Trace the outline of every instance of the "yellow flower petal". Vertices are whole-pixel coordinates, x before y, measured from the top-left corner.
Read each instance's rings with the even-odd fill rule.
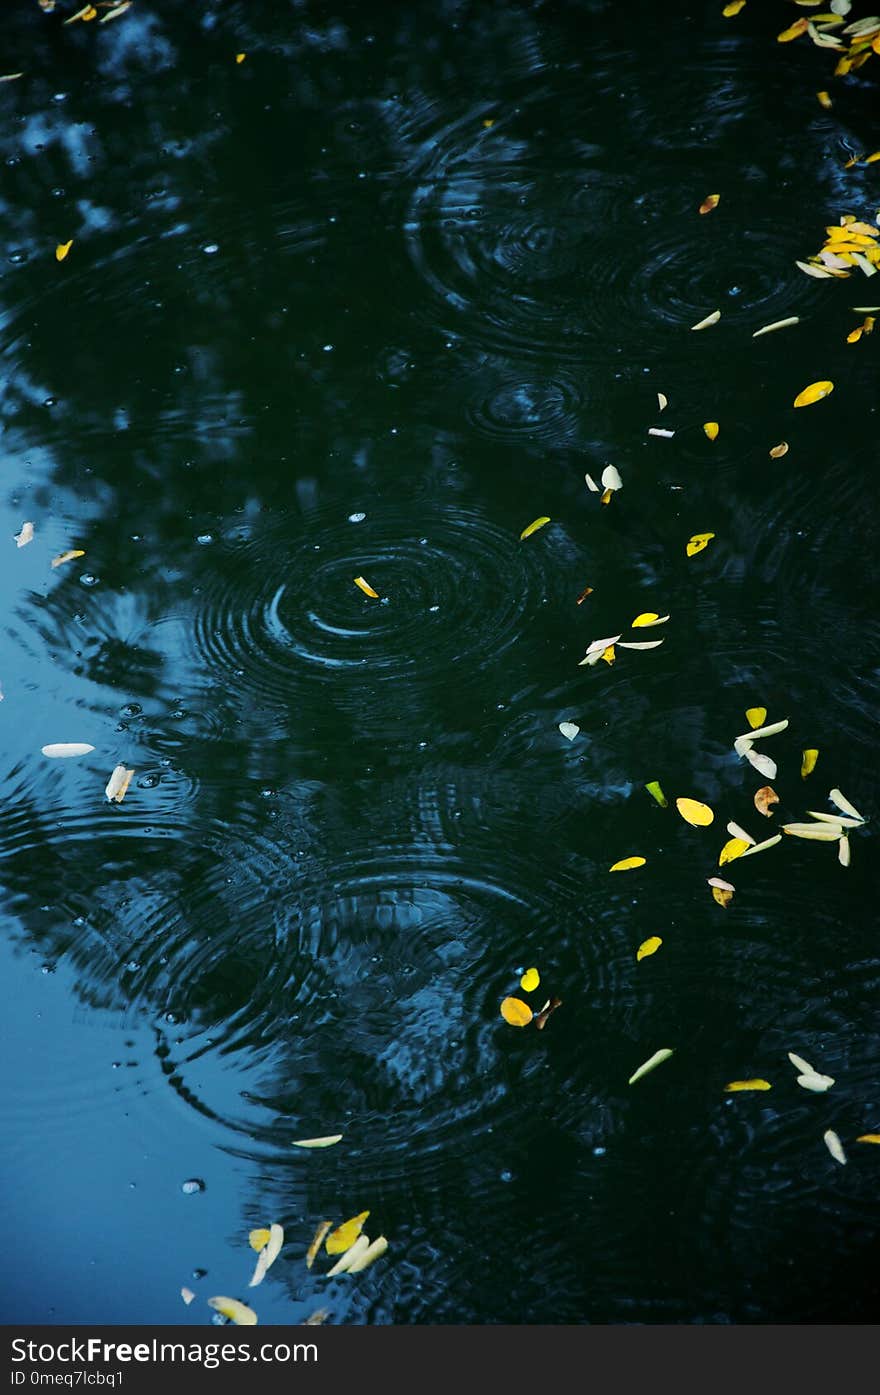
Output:
[[[686,546],[686,551],[688,557],[693,556],[702,551],[716,535],[711,532],[698,534],[691,537]]]
[[[634,869],[645,865],[646,859],[640,856],[631,856],[618,861],[608,869],[613,872],[617,871]]]
[[[770,449],[769,454],[771,458],[777,459],[787,454],[789,447],[788,442],[782,442]]]
[[[520,985],[523,990],[527,992],[532,992],[540,985],[540,976],[538,970],[532,966],[521,976]]]
[[[259,1228],[249,1231],[249,1245],[258,1253],[267,1245],[270,1238],[270,1230],[267,1228]]]
[[[703,424],[703,431],[711,442],[717,439],[719,432],[719,423],[711,421]]]
[[[745,714],[750,727],[754,729],[761,727],[765,723],[767,715],[767,709],[764,707],[756,706],[746,710]]]
[[[513,997],[505,997],[500,1006],[501,1015],[508,1024],[517,1027],[524,1027],[530,1023],[534,1014],[531,1008],[520,999]]]
[[[793,406],[798,408],[815,403],[828,395],[833,391],[834,385],[830,380],[820,380],[810,385],[800,392],[794,401]]]
[[[662,938],[658,936],[652,936],[645,940],[639,947],[637,951],[637,962],[654,954],[662,944]]]
[[[722,849],[719,858],[719,866],[723,865],[739,857],[745,852],[749,845],[745,840],[737,838],[730,838]]]
[[[542,516],[536,519],[525,528],[520,535],[520,541],[527,538],[551,521],[549,517]]]
[[[817,762],[819,753],[818,749],[805,749],[802,753],[801,777],[805,778],[811,774],[815,767]]]
[[[60,262],[66,258],[73,244],[73,238],[70,241],[57,245],[55,249],[55,256],[57,261]]]
[[[352,1218],[339,1226],[328,1235],[325,1244],[326,1252],[331,1255],[344,1253],[351,1246],[361,1233],[364,1224],[370,1213],[369,1209]]]
[[[725,1086],[725,1092],[758,1091],[766,1091],[772,1088],[770,1083],[763,1079],[759,1078],[754,1079],[740,1080],[731,1082]]]
[[[720,200],[720,194],[709,194],[699,208],[699,213],[703,215],[707,214],[717,207]]]
[[[363,593],[369,597],[379,599],[378,593],[366,581],[363,577],[355,577],[354,583]]]
[[[690,798],[681,797],[676,799],[676,806],[683,819],[694,826],[710,826],[714,819],[714,812],[707,804]]]

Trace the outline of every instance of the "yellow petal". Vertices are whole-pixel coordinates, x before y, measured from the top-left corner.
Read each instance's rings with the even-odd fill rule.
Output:
[[[817,92],[817,98],[823,108],[830,109],[833,104],[829,93],[825,90]]]
[[[801,18],[796,21],[786,29],[777,35],[777,42],[788,42],[795,39],[806,32],[809,21],[805,18]]]
[[[325,1237],[331,1228],[332,1222],[324,1220],[317,1227],[315,1234],[306,1254],[305,1260],[307,1269],[311,1269],[323,1241]]]
[[[233,1298],[218,1296],[207,1299],[208,1305],[217,1311],[237,1325],[256,1325],[259,1321],[253,1309]]]
[[[73,238],[70,241],[57,245],[55,249],[55,256],[57,261],[60,262],[64,260],[68,254],[73,244]]]
[[[364,594],[372,598],[379,598],[378,594],[366,581],[363,577],[359,576],[354,579],[354,584],[359,587]]]
[[[611,645],[604,650],[601,657],[610,667],[615,661],[616,655],[615,650],[615,646]]]
[[[660,619],[659,613],[649,612],[645,612],[638,615],[633,621],[631,627],[633,628],[654,626]]]
[[[542,516],[536,519],[525,528],[520,535],[520,541],[530,536],[551,521],[549,517]]]
[[[609,868],[610,872],[633,869],[645,865],[646,859],[640,856],[631,856],[618,861]]]
[[[777,459],[787,454],[789,447],[788,442],[782,442],[770,449],[769,454],[771,458]]]
[[[600,502],[604,505],[608,505],[613,495],[613,490],[607,487],[602,494]]]
[[[668,807],[668,801],[658,781],[651,781],[645,785],[646,790],[648,791],[660,806],[664,808]]]
[[[532,966],[521,976],[520,985],[523,990],[527,992],[532,992],[540,985],[540,976],[538,970]]]
[[[513,997],[505,997],[500,1006],[501,1015],[508,1024],[517,1027],[524,1027],[530,1023],[534,1015],[532,1009],[520,999]]]
[[[249,1231],[249,1243],[252,1249],[258,1253],[267,1245],[270,1237],[270,1230],[267,1228],[259,1228]]]
[[[880,1144],[880,1133],[870,1133],[856,1137],[856,1141],[859,1142],[873,1144]]]
[[[767,715],[767,709],[764,707],[756,706],[746,710],[745,714],[750,727],[753,729],[760,728],[765,723]]]
[[[760,1078],[740,1080],[731,1082],[725,1086],[725,1092],[758,1091],[766,1091],[772,1088],[769,1082]]]
[[[717,437],[719,433],[719,423],[710,421],[703,424],[703,428],[704,432],[710,441],[714,441]]]
[[[56,568],[65,563],[85,555],[84,550],[69,550],[53,558],[51,564],[52,568]]]
[[[720,200],[720,194],[709,194],[699,208],[699,213],[703,215],[707,214],[717,207]]]
[[[629,1079],[628,1084],[631,1085],[648,1073],[667,1060],[674,1054],[674,1049],[668,1048],[661,1048],[639,1067]]]
[[[855,343],[859,341],[863,333],[863,327],[859,327],[847,334],[846,341],[848,343]]]
[[[865,158],[864,163],[867,164],[876,163],[874,162],[880,161],[880,151],[876,151],[869,156]]]
[[[723,17],[735,17],[744,7],[747,0],[730,0],[730,3],[726,4],[722,11]]]
[[[819,753],[818,749],[805,749],[802,753],[801,777],[806,778],[815,768],[818,758]]]
[[[654,954],[662,944],[662,938],[658,936],[652,936],[645,940],[639,947],[637,951],[637,962]]]
[[[722,849],[719,858],[719,866],[727,863],[741,856],[745,852],[749,845],[745,840],[737,838],[730,838]]]
[[[779,797],[771,786],[767,785],[758,790],[754,796],[754,803],[757,810],[763,815],[767,817],[772,817],[772,806],[779,804]]]
[[[733,897],[733,890],[727,887],[712,886],[712,892],[714,900],[723,908],[727,908]]]
[[[716,535],[711,532],[698,534],[691,537],[686,546],[686,551],[688,557],[693,556],[702,551]]]
[[[246,53],[242,52],[235,55],[235,60],[237,64],[241,64],[246,58]]]
[[[358,1237],[370,1213],[368,1210],[361,1213],[342,1224],[328,1235],[325,1244],[327,1254],[340,1254],[348,1250]]]
[[[833,392],[834,384],[828,380],[820,380],[810,385],[800,392],[794,401],[794,407],[798,408],[815,403]]]
[[[714,811],[706,804],[690,798],[681,797],[676,799],[676,806],[683,819],[694,826],[710,826],[714,819]]]

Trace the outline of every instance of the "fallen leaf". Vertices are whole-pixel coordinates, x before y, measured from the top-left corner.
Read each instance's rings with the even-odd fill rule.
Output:
[[[770,449],[769,453],[770,457],[775,459],[780,458],[788,453],[789,447],[788,442],[782,442]]]
[[[334,1145],[343,1139],[344,1134],[335,1134],[337,1135],[324,1136],[293,1141],[291,1146],[309,1149],[322,1149]]]
[[[593,588],[587,585],[577,599],[576,604],[580,605],[585,599],[593,593]]]
[[[836,842],[841,835],[839,826],[827,823],[790,823],[782,826],[782,831],[791,836],[807,840]]]
[[[841,1165],[846,1165],[847,1159],[840,1139],[835,1131],[828,1129],[823,1136],[825,1144],[832,1157]]]
[[[325,1220],[320,1223],[317,1228],[312,1241],[307,1251],[305,1259],[307,1269],[311,1269],[323,1241],[325,1237],[331,1228],[333,1222]]]
[[[249,1282],[249,1287],[258,1286],[263,1280],[267,1271],[276,1260],[282,1248],[284,1239],[284,1230],[278,1223],[271,1223],[269,1230],[268,1242],[260,1249],[256,1266],[253,1274]]]
[[[829,799],[843,812],[861,823],[865,821],[864,816],[861,815],[839,789],[835,788],[829,792]]]
[[[818,758],[819,753],[818,749],[811,748],[803,750],[802,754],[801,777],[805,778],[810,775],[815,768]]]
[[[732,837],[740,839],[745,842],[750,846],[754,845],[755,839],[743,828],[732,819],[727,825],[727,832]]]
[[[253,1309],[233,1298],[218,1296],[207,1299],[209,1306],[237,1325],[257,1325],[258,1321],[257,1315]]]
[[[546,1002],[543,1008],[535,1017],[535,1025],[537,1030],[543,1030],[552,1013],[558,1009],[562,1004],[562,1000],[558,997],[554,996]]]
[[[746,4],[746,0],[729,0],[729,3],[725,5],[722,11],[723,17],[733,17],[740,13]]]
[[[674,1049],[666,1048],[662,1048],[657,1051],[637,1069],[629,1079],[628,1083],[630,1086],[664,1062],[670,1058],[674,1053]]]
[[[779,797],[770,785],[761,788],[755,793],[754,800],[755,806],[759,813],[767,817],[772,817],[772,806],[779,803]]]
[[[73,238],[71,240],[65,243],[57,245],[55,249],[55,256],[57,261],[60,262],[66,258],[73,244]]]
[[[762,776],[769,780],[776,778],[777,770],[777,764],[768,756],[750,748],[744,751],[745,757]]]
[[[709,194],[699,208],[699,213],[703,215],[707,214],[716,208],[720,200],[720,194]]]
[[[561,722],[558,728],[562,735],[571,741],[579,734],[580,728],[576,724],[568,722]]]
[[[50,758],[65,758],[78,757],[91,752],[95,749],[93,745],[82,743],[51,743],[41,748],[43,755]]]
[[[350,1248],[361,1233],[364,1224],[370,1213],[369,1209],[346,1221],[329,1234],[325,1242],[326,1253],[330,1255],[343,1253]]]
[[[28,521],[23,524],[19,534],[13,536],[19,549],[29,544],[34,539],[34,523]]]
[[[821,106],[826,109],[830,109],[833,104],[829,93],[825,90],[817,92],[816,96]]]
[[[803,1088],[815,1093],[824,1093],[835,1083],[834,1078],[811,1071],[802,1074],[797,1077],[797,1083]]]
[[[134,769],[127,769],[123,764],[115,766],[105,789],[106,798],[111,802],[122,803],[134,773]]]
[[[728,1083],[725,1087],[725,1092],[766,1091],[772,1088],[769,1082],[760,1078],[738,1080]]]
[[[658,936],[652,936],[645,940],[639,947],[637,951],[637,961],[641,961],[644,958],[652,956],[659,949],[662,944],[662,938]]]
[[[547,516],[541,516],[528,525],[520,534],[520,540],[525,540],[552,520]]]
[[[366,581],[362,576],[354,578],[354,583],[366,596],[373,598],[378,599],[379,595]]]
[[[532,992],[540,985],[540,976],[537,968],[532,967],[525,971],[520,980],[520,987],[527,992]]]
[[[348,1272],[354,1274],[362,1271],[388,1250],[388,1242],[385,1236],[378,1236],[349,1266]]]
[[[710,826],[714,820],[714,811],[707,805],[699,801],[685,797],[678,797],[676,801],[676,806],[683,819],[693,826]]]
[[[534,1014],[531,1008],[520,999],[513,997],[505,997],[500,1006],[500,1012],[505,1021],[510,1025],[517,1027],[524,1027],[531,1022]]]
[[[801,391],[795,399],[793,405],[798,408],[815,403],[827,396],[833,391],[834,385],[830,380],[820,380],[810,385]]]
[[[630,856],[616,862],[609,869],[611,872],[634,869],[645,865],[646,859],[640,856]]]
[[[651,781],[645,785],[645,789],[649,792],[659,805],[664,808],[668,807],[668,801],[658,781]]]
[[[702,330],[715,324],[721,319],[721,310],[715,310],[699,322],[691,326],[692,331]]]
[[[665,410],[668,405],[668,399],[664,393],[658,391],[657,395],[659,410],[661,411]]]
[[[709,544],[707,543],[717,535],[710,532],[708,533],[696,534],[691,537],[686,546],[686,554],[690,557],[695,555],[703,550]]]
[[[723,865],[743,855],[750,844],[739,838],[731,838],[725,844],[721,851],[719,858],[719,866]]]
[[[703,430],[709,440],[714,442],[717,438],[719,433],[719,424],[716,422],[707,422],[703,424]]]
[[[631,624],[631,628],[650,627],[666,623],[670,617],[667,615],[661,616],[656,613],[650,612],[638,614]]]
[[[59,567],[67,562],[78,558],[86,554],[83,550],[76,549],[69,550],[58,555],[52,559],[51,565],[53,569]]]
[[[838,840],[838,860],[841,866],[846,868],[850,866],[851,858],[851,853],[849,837],[843,833]]]
[[[741,854],[742,858],[757,854],[770,848],[781,842],[781,834],[777,833],[768,839],[750,846]]]
[[[864,1135],[859,1136],[856,1141],[861,1143],[876,1144],[880,1144],[880,1133],[869,1133]]]
[[[767,713],[767,709],[759,706],[747,709],[745,713],[749,725],[753,730],[760,728],[766,719]]]
[[[799,316],[790,316],[764,326],[757,331],[753,332],[752,337],[759,337],[794,325],[800,322]]]
[[[341,1256],[327,1273],[326,1277],[334,1277],[342,1273],[349,1272],[359,1256],[367,1250],[370,1244],[369,1237],[361,1233],[354,1242]]]
[[[268,1244],[270,1236],[270,1230],[267,1228],[256,1228],[249,1231],[249,1243],[252,1249],[258,1253]]]
[[[186,1305],[188,1305],[192,1303],[196,1295],[192,1290],[184,1286],[180,1291],[181,1297]]]

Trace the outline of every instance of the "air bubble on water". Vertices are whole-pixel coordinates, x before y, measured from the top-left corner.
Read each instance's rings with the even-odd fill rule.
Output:
[[[184,1194],[189,1195],[203,1192],[207,1189],[204,1180],[197,1178],[191,1178],[184,1181],[181,1186],[181,1189]]]
[[[87,572],[82,574],[79,578],[80,584],[87,588],[91,588],[99,584],[99,577],[93,574]]]
[[[326,353],[333,352],[334,348],[334,344],[328,343],[322,346],[323,351]]]
[[[598,1145],[592,1149],[592,1151],[594,1156],[599,1157],[604,1156],[606,1152],[606,1147]]]
[[[429,607],[429,611],[432,613],[438,612],[440,608],[439,604],[434,604]]]
[[[127,717],[135,717],[141,715],[143,711],[143,709],[141,705],[137,703],[130,703],[123,706],[121,710],[123,715]]]
[[[148,774],[141,777],[137,782],[138,788],[149,789],[154,788],[160,783],[160,777],[156,774]]]
[[[349,515],[347,520],[351,523],[359,523],[365,520],[366,516],[365,512],[357,512]]]
[[[205,533],[197,536],[196,539],[197,544],[201,546],[209,546],[214,540],[212,533]]]
[[[728,288],[727,293],[729,296],[733,297],[737,296],[741,294],[741,288],[735,285]]]
[[[504,1169],[499,1175],[501,1182],[508,1183],[513,1180],[513,1174],[510,1170]]]
[[[203,246],[201,250],[207,255],[215,255],[219,250],[219,245],[215,243],[210,243]]]

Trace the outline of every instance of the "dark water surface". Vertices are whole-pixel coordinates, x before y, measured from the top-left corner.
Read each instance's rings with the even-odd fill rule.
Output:
[[[0,671],[2,919],[4,1321],[206,1323],[211,1293],[250,1297],[263,1322],[299,1322],[322,1306],[336,1323],[862,1321],[877,1319],[880,1151],[854,1139],[880,1127],[879,958],[872,826],[856,833],[848,872],[828,845],[792,841],[726,869],[738,892],[726,912],[709,895],[728,818],[769,836],[751,798],[763,780],[731,750],[752,704],[792,724],[764,747],[779,761],[777,823],[823,809],[835,785],[868,815],[877,810],[877,336],[848,346],[854,307],[880,300],[865,277],[819,283],[796,270],[842,213],[876,217],[880,164],[844,171],[848,153],[878,147],[869,76],[831,82],[832,54],[774,40],[793,7],[752,5],[731,22],[712,4],[146,2],[110,25],[62,23],[22,0],[4,12],[4,66],[27,76],[0,87],[2,394]],[[328,1280],[301,1258],[318,1222],[368,1209],[390,1252],[360,1277]],[[565,1002],[542,1033],[506,1026],[498,1007],[530,964]],[[662,648],[578,668],[589,641],[625,629],[641,610],[670,614]],[[282,1222],[286,1246],[262,1288],[249,1291],[249,1228]],[[693,829],[643,791],[649,779],[715,808],[713,828]],[[826,1096],[798,1088],[789,1049],[837,1080]],[[583,484],[612,460],[625,485],[607,508]],[[834,396],[801,412],[790,405],[806,383],[829,378]],[[122,805],[103,798],[117,761],[137,772]],[[629,1074],[662,1045],[675,1057],[632,1089]],[[45,760],[45,742],[92,743],[81,760]],[[292,1149],[292,1139],[340,1132],[344,1142],[321,1153]],[[766,1077],[772,1092],[725,1095],[728,1080]],[[649,859],[641,871],[610,876],[610,863],[634,853]],[[753,330],[789,314],[801,324],[755,341]],[[801,748],[821,749],[816,774],[800,780]],[[823,1146],[829,1127],[844,1140],[845,1168]],[[701,530],[717,537],[691,560],[684,542]],[[637,965],[635,948],[656,933],[664,946]],[[688,327],[718,307],[722,322],[700,335]],[[553,522],[522,543],[524,525],[546,513]],[[50,559],[71,547],[86,555],[53,571]],[[12,542],[25,519],[37,529],[27,548]]]

